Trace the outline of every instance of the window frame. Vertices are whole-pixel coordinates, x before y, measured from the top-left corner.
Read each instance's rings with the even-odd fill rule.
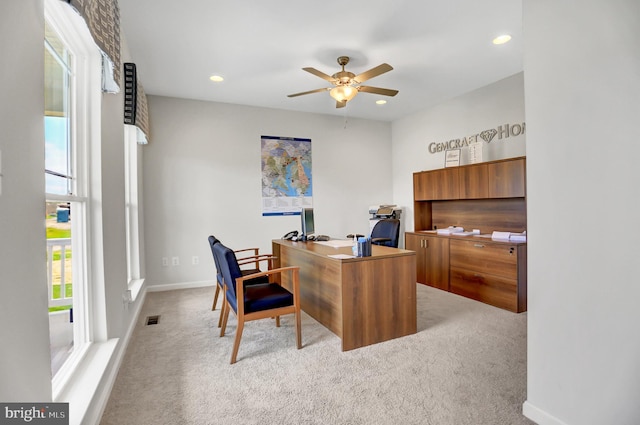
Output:
[[[104,287],[101,207],[101,162],[100,158],[102,85],[102,56],[82,18],[68,6],[58,0],[44,0],[45,19],[74,56],[69,112],[71,123],[69,136],[72,140],[72,170],[75,180],[74,195],[46,194],[46,201],[71,202],[75,206],[72,224],[72,241],[74,284],[74,351],[52,379],[52,391],[54,401],[60,396],[85,357],[93,342],[106,340],[106,301]],[[82,283],[77,287],[76,278]]]
[[[144,283],[143,270],[142,271],[140,249],[141,229],[139,219],[140,214],[139,167],[139,155],[138,132],[140,131],[136,126],[124,124],[125,162],[125,216],[127,259],[127,275],[128,289],[130,297],[129,301],[132,302],[136,300],[141,290]]]

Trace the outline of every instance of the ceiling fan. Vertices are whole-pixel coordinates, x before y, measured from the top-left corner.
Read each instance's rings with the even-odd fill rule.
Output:
[[[345,71],[345,67],[349,62],[350,57],[344,56],[337,57],[338,64],[342,66],[342,70],[330,76],[310,66],[302,69],[321,78],[333,84],[333,87],[322,88],[288,95],[288,97],[293,97],[320,92],[329,91],[331,96],[336,100],[336,108],[341,108],[346,106],[347,102],[354,98],[358,92],[362,92],[378,94],[386,96],[394,96],[399,92],[396,90],[359,85],[363,82],[377,76],[392,70],[391,66],[385,63],[373,68],[358,75]]]

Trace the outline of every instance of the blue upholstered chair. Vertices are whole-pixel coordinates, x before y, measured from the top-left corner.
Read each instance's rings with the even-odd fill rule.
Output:
[[[398,248],[398,244],[400,227],[400,220],[396,219],[382,219],[376,223],[371,233],[371,242],[374,244]]]
[[[268,262],[268,269],[272,269],[274,256],[267,254],[259,255],[259,248],[248,248],[235,251],[235,253],[253,253],[253,255],[244,257],[238,260],[240,264],[252,266],[241,270],[242,275],[248,275],[261,272],[259,265],[260,262]],[[211,311],[215,310],[219,294],[224,290],[224,283],[219,260],[216,256],[214,249],[214,245],[221,242],[215,236],[211,235],[208,239],[216,269],[216,287]],[[247,281],[247,284],[257,284],[268,283],[268,277],[262,276]],[[222,303],[218,326],[221,327],[222,319],[225,305]]]
[[[237,317],[237,327],[231,359],[231,364],[235,364],[245,322],[260,319],[275,317],[276,321],[276,326],[280,326],[280,315],[295,314],[297,348],[301,349],[301,326],[299,292],[299,267],[283,267],[245,276],[242,273],[234,252],[221,243],[216,243],[213,248],[219,261],[225,285],[224,294],[224,301],[226,305],[220,335],[224,337],[229,311],[233,311]],[[285,278],[285,273],[289,275],[288,280],[291,285],[291,292],[282,287],[280,283],[272,283],[247,285],[246,281],[252,278],[266,276],[280,276],[279,282]]]

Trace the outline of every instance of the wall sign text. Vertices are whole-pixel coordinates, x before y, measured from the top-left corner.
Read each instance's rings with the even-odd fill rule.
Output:
[[[507,124],[501,125],[496,128],[485,130],[479,133],[464,137],[461,139],[454,139],[443,142],[433,142],[429,144],[428,149],[431,154],[468,147],[471,145],[484,142],[489,144],[497,135],[497,140],[501,140],[526,134],[525,133],[525,122],[518,124]]]

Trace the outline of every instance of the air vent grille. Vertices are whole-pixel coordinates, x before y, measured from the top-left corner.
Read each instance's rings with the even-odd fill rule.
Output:
[[[152,316],[148,316],[146,319],[146,324],[147,326],[151,325],[155,325],[159,323],[160,316],[159,315],[156,315]]]

